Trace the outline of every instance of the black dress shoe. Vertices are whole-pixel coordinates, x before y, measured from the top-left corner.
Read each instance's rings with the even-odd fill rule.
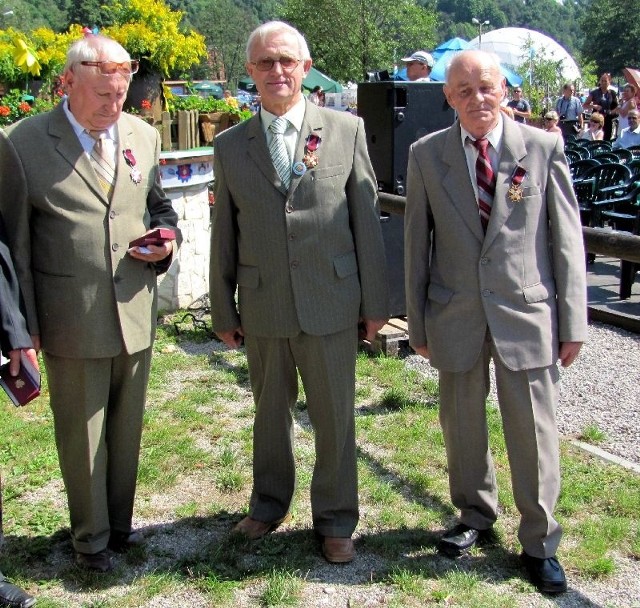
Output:
[[[108,543],[108,547],[112,550],[118,553],[124,553],[133,548],[142,546],[144,542],[144,538],[141,533],[136,531],[124,532],[113,531],[110,536]]]
[[[29,608],[36,603],[36,598],[34,598],[18,587],[6,581],[1,572],[0,574],[0,606],[14,608]]]
[[[451,529],[445,532],[438,542],[438,550],[448,557],[458,557],[469,551],[478,541],[480,537],[484,532],[461,523]]]
[[[564,571],[558,560],[554,557],[546,558],[537,558],[529,555],[523,551],[521,557],[533,584],[541,593],[555,594],[564,593],[567,589],[567,584]]]
[[[100,572],[107,572],[114,568],[110,557],[106,550],[103,550],[93,554],[77,552],[75,558],[76,564],[82,568]]]

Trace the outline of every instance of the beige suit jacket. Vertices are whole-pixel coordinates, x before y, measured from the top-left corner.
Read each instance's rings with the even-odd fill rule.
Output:
[[[459,122],[443,131],[426,136],[413,144],[409,155],[405,228],[405,253],[407,310],[411,345],[429,347],[432,365],[445,371],[460,372],[468,370],[479,356],[488,326],[500,357],[508,369],[521,370],[552,365],[557,359],[559,342],[585,340],[587,336],[585,259],[579,213],[563,151],[562,137],[504,119],[504,133],[493,206],[486,237],[483,232],[461,141]],[[526,169],[521,200],[512,200],[508,193],[516,166]]]
[[[157,168],[160,146],[158,132],[138,118],[123,114],[117,124],[119,142],[117,176],[111,204],[99,184],[94,170],[61,106],[52,111],[21,121],[0,134],[0,206],[7,225],[21,287],[24,293],[29,329],[32,334],[40,334],[43,349],[54,355],[75,358],[110,357],[119,354],[123,347],[129,354],[150,347],[155,332],[156,312],[156,267],[131,258],[126,252],[130,241],[154,226],[176,227],[177,216],[162,189]],[[140,183],[134,183],[122,152],[126,147],[132,151],[142,178]]]
[[[312,335],[330,334],[357,324],[358,318],[385,319],[388,309],[384,249],[380,229],[375,177],[367,153],[363,122],[350,114],[319,108],[308,101],[294,161],[303,159],[306,136],[314,132],[322,138],[317,152],[318,164],[301,176],[294,175],[289,191],[285,192],[270,157],[259,115],[221,134],[215,139],[214,170],[216,178],[216,193],[212,227],[210,284],[213,325],[215,331],[229,331],[241,325],[245,332],[262,337],[291,337],[302,331]],[[238,289],[238,308],[235,301],[236,285]]]

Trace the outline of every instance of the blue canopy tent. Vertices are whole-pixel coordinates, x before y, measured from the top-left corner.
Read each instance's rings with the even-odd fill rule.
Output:
[[[452,60],[454,55],[460,51],[452,50],[447,50],[438,59],[435,64],[430,75],[431,80],[436,81],[445,81],[445,71],[447,66]],[[504,65],[501,64],[500,69],[507,82],[508,86],[520,86],[524,79]]]
[[[454,37],[435,48],[432,55],[436,61],[447,51],[458,51],[467,49],[469,45],[468,41],[458,37]]]

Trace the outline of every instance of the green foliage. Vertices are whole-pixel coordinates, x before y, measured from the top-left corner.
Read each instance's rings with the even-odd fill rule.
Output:
[[[213,97],[204,97],[197,95],[189,95],[185,96],[173,96],[169,103],[170,110],[197,110],[202,113],[214,113],[219,112],[231,114],[244,120],[251,117],[251,112],[240,110],[237,106],[230,104],[223,99],[217,99]]]
[[[599,72],[607,71],[616,74],[620,74],[623,67],[640,67],[640,48],[637,42],[640,38],[640,21],[632,7],[637,8],[637,3],[626,0],[599,0],[588,5],[586,13],[581,21],[582,30],[585,34],[582,41],[582,50],[586,58],[594,61],[597,65]]]
[[[33,115],[52,108],[52,104],[42,101],[36,106],[31,104],[24,100],[24,92],[17,89],[12,89],[0,100],[0,126],[6,126],[28,116]]]
[[[162,0],[119,0],[105,6],[105,10],[112,25],[104,29],[102,33],[120,42],[132,56],[145,59],[151,67],[157,70],[166,77],[187,70],[206,56],[206,50],[203,37],[194,31],[187,32],[179,26],[184,13],[177,11],[172,11]]]
[[[305,35],[316,67],[339,81],[361,81],[368,70],[391,69],[395,62],[406,53],[417,49],[432,48],[436,42],[436,17],[434,11],[421,7],[413,0],[332,0],[321,3],[313,3],[306,0],[284,0],[281,13],[282,18],[296,27]]]

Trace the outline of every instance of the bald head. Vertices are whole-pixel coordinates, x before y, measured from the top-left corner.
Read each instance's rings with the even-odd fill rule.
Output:
[[[495,55],[481,51],[464,51],[455,55],[447,69],[444,91],[449,103],[457,112],[461,125],[476,138],[483,137],[496,126],[500,118],[500,104],[506,93],[506,87],[505,80],[501,73],[499,61]]]

